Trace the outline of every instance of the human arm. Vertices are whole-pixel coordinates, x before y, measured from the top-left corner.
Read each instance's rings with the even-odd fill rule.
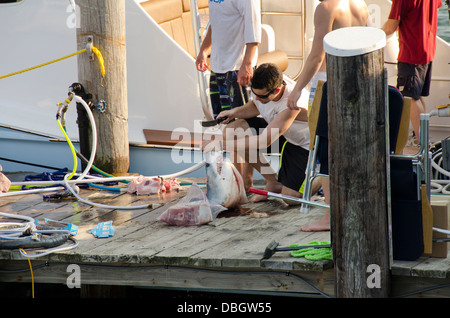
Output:
[[[238,80],[237,78],[238,83],[242,86],[246,86],[250,84],[250,81],[253,75],[253,69],[252,62],[256,53],[259,43],[247,43],[245,47],[245,52],[242,64],[238,72]]]
[[[314,34],[312,48],[310,53],[305,63],[302,71],[298,78],[293,90],[288,98],[287,105],[290,109],[297,110],[300,108],[296,104],[300,98],[303,89],[311,80],[320,68],[325,59],[325,53],[323,47],[323,39],[326,34],[332,30],[332,22],[333,24],[332,14],[324,7],[323,3],[317,6],[314,16],[315,33]]]
[[[228,118],[221,123],[227,124],[232,120],[236,118],[244,119],[251,118],[258,116],[260,113],[253,100],[250,100],[249,102],[244,105],[240,107],[236,107],[232,109],[223,111],[218,114],[216,118],[216,119],[225,117]]]
[[[388,19],[384,24],[381,29],[387,34],[385,35],[390,35],[394,33],[397,29],[401,21],[393,19]]]
[[[257,53],[258,46],[261,41],[261,15],[260,0],[240,0],[238,3],[240,13],[244,20],[244,37],[245,47],[243,60],[239,70],[237,80],[240,85],[245,86],[249,85],[253,74],[253,62]]]
[[[211,26],[209,26],[209,27],[205,36],[205,37],[202,42],[198,55],[196,59],[196,66],[197,70],[203,72],[207,70],[208,68],[207,59],[211,51],[212,44],[211,39]]]
[[[285,109],[276,116],[259,135],[246,136],[238,139],[231,143],[227,143],[222,139],[216,139],[211,142],[205,143],[203,145],[203,151],[207,152],[216,149],[222,149],[227,150],[227,147],[233,146],[233,151],[238,151],[254,149],[265,149],[278,139],[291,125],[297,116],[299,112],[298,110]]]
[[[298,114],[295,119],[295,120],[304,122],[308,122],[308,110],[306,108],[300,107],[299,110],[300,110]]]
[[[300,111],[298,110],[285,109],[278,114],[266,127],[259,135],[255,135],[247,137],[245,137],[249,139],[248,142],[237,142],[237,150],[260,149],[265,149],[268,147],[287,131],[292,124],[296,118]]]

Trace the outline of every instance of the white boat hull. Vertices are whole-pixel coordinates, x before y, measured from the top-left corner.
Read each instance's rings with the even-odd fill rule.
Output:
[[[130,172],[148,175],[162,174],[179,170],[196,163],[201,154],[194,150],[184,150],[192,153],[192,162],[174,160],[174,151],[170,148],[148,146],[143,131],[145,129],[173,130],[180,129],[195,131],[197,122],[204,118],[197,74],[192,57],[166,33],[145,11],[137,0],[126,0],[128,117],[130,152]],[[0,80],[0,125],[38,133],[47,137],[19,133],[4,129],[0,131],[0,157],[23,161],[32,158],[35,163],[46,166],[71,167],[73,160],[55,119],[57,104],[65,99],[70,85],[78,81],[76,56],[62,61]],[[1,76],[49,61],[77,51],[77,40],[76,35],[77,19],[76,12],[69,1],[24,0],[14,3],[0,4],[0,20],[6,31],[0,32],[0,38],[6,49],[0,50]],[[310,48],[312,33],[312,14],[318,0],[301,2],[297,0],[263,0],[263,10],[289,12],[304,8],[304,39],[298,43],[282,29],[286,23],[303,16],[294,13],[285,18],[271,13],[263,16],[263,23],[270,23],[275,31],[277,49],[285,50],[290,55],[300,55],[302,57],[290,60],[287,73],[294,77],[300,70]],[[431,96],[426,98],[427,112],[436,106],[448,103],[450,75],[450,45],[438,37],[437,52],[434,64]],[[390,0],[367,0],[375,28],[386,20],[390,5]],[[450,121],[446,118],[433,117],[430,121],[430,134],[432,142],[442,140],[450,134]],[[390,84],[395,85],[396,73],[396,41],[385,50]],[[71,105],[66,115],[68,136],[74,141],[78,141],[78,133],[76,107]],[[0,161],[5,171],[28,170],[32,167],[5,161]],[[53,138],[64,142],[48,141]]]

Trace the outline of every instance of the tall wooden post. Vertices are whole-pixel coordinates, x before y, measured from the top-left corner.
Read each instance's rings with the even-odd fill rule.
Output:
[[[79,81],[83,86],[86,92],[92,94],[92,102],[96,105],[103,100],[104,112],[93,111],[96,122],[98,138],[97,150],[94,164],[101,169],[110,173],[128,173],[129,165],[128,112],[127,95],[126,52],[125,0],[79,0],[75,3],[79,6],[80,22],[80,27],[77,31],[77,41],[79,50],[85,48],[89,40],[93,40],[93,46],[99,50],[104,60],[105,78],[102,78],[99,60],[95,54],[78,54],[78,63]]]
[[[366,27],[341,28],[329,33],[324,39],[324,48],[327,54],[328,116],[329,138],[330,204],[331,237],[336,279],[336,297],[386,297],[389,292],[390,278],[388,215],[387,176],[388,166],[386,140],[386,102],[387,86],[384,74],[383,48],[385,44],[385,34],[382,30]]]

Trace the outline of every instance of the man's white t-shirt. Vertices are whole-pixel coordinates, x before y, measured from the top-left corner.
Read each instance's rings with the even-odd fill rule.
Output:
[[[284,80],[286,83],[285,90],[282,97],[277,101],[271,101],[265,104],[262,103],[254,98],[253,100],[261,115],[266,120],[267,124],[274,120],[277,115],[282,111],[288,108],[287,105],[287,100],[295,85],[294,81],[284,75]],[[309,151],[310,134],[309,133],[308,123],[296,120],[292,124],[283,135],[288,142],[301,147]],[[301,97],[297,103],[298,106],[307,109],[308,105],[309,91],[303,89]]]
[[[211,70],[216,73],[225,73],[229,71],[239,70],[243,60],[246,43],[261,43],[261,29],[260,0],[209,0],[209,15],[212,32],[212,47],[210,65],[211,63]],[[255,67],[258,53],[254,56],[253,65]]]

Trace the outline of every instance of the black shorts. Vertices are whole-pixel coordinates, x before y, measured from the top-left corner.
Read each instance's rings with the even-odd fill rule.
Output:
[[[267,149],[267,153],[280,153],[280,167],[278,173],[278,181],[284,186],[296,191],[300,191],[300,190],[305,178],[305,173],[308,161],[309,151],[299,146],[293,145],[286,140],[284,136],[280,136],[277,141],[271,144]],[[254,134],[260,134],[263,129],[267,127],[267,123],[262,117],[254,117],[246,120],[250,127],[255,129]]]
[[[404,97],[405,96],[410,97],[417,100],[422,96],[429,96],[431,81],[432,65],[432,61],[428,64],[422,65],[417,65],[400,62],[398,62],[398,70],[397,87]]]
[[[257,135],[258,133],[258,135],[267,127],[268,123],[261,117],[254,117],[252,118],[244,119],[248,124],[250,127],[251,128],[255,129]]]
[[[319,140],[317,152],[317,159],[320,164],[319,172],[320,174],[329,175],[328,153],[328,140],[326,137],[318,136]]]
[[[251,129],[253,129],[253,133],[254,135],[258,135],[267,127],[268,123],[261,117],[252,117],[254,118],[245,119]],[[283,136],[280,136],[278,140],[277,140],[269,146],[266,150],[267,153],[280,153],[283,145],[286,140]]]
[[[278,181],[284,186],[291,189],[296,191],[300,191],[303,183],[305,179],[305,173],[308,161],[309,151],[299,146],[294,145],[286,141],[283,145],[280,158],[280,168],[278,174]]]

